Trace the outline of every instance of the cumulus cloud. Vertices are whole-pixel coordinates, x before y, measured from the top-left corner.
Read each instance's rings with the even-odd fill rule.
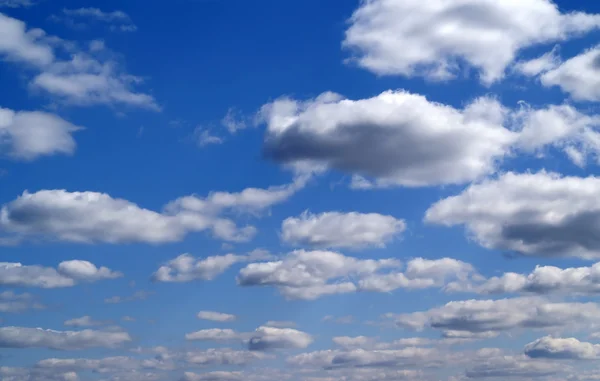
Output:
[[[372,186],[426,186],[463,183],[471,181],[494,171],[498,160],[504,156],[518,135],[503,127],[506,111],[495,99],[480,98],[460,109],[428,101],[424,96],[409,93],[405,91],[388,91],[372,98],[357,100],[345,99],[337,94],[325,93],[314,99],[302,102],[284,97],[262,107],[261,115],[267,126],[265,145],[265,154],[276,161],[301,167],[316,166],[336,169],[356,175],[374,177],[373,184],[364,178],[362,187],[366,186],[365,181]]]
[[[574,338],[555,338],[551,336],[546,336],[526,345],[524,351],[526,355],[532,358],[565,359],[588,360],[592,360],[600,358],[600,345],[580,341]]]
[[[59,101],[82,106],[101,104],[115,105],[117,104],[159,111],[160,107],[151,95],[137,91],[136,87],[144,81],[141,77],[130,75],[103,48],[100,56],[96,50],[86,51],[78,48],[76,44],[65,41],[53,36],[49,36],[39,29],[27,29],[26,23],[0,13],[0,58],[12,61],[25,63],[36,69],[37,73],[30,83],[31,88],[51,96]],[[68,53],[68,57],[64,57],[63,50]]]
[[[213,311],[201,311],[197,314],[197,318],[200,319],[219,322],[232,322],[236,320],[237,319],[236,315],[224,313]]]
[[[237,332],[231,329],[220,329],[214,328],[212,329],[207,329],[189,333],[185,335],[186,340],[191,341],[223,341],[242,340],[245,336],[245,334]]]
[[[561,56],[560,58],[558,47],[556,47],[548,52],[538,57],[528,60],[522,60],[516,63],[515,64],[513,69],[517,72],[527,76],[535,76],[553,69],[559,66],[561,62]]]
[[[279,349],[298,348],[302,349],[308,347],[313,341],[312,336],[304,332],[290,328],[281,328],[262,326],[257,328],[248,341],[248,348],[252,351],[265,351],[275,349]]]
[[[36,301],[34,297],[31,294],[25,293],[18,294],[12,291],[4,291],[0,293],[0,313],[14,313],[21,312],[32,309],[41,309],[45,307],[42,304]]]
[[[196,280],[202,280],[207,281],[212,280],[235,264],[248,261],[261,259],[264,253],[258,252],[247,255],[240,255],[230,254],[211,256],[204,258],[195,258],[189,254],[183,254],[164,264],[153,274],[152,279],[158,282],[188,282]]]
[[[203,351],[191,351],[186,353],[184,357],[187,363],[199,366],[235,365],[238,366],[248,364],[255,361],[265,359],[266,357],[263,353],[254,351],[239,351],[228,348],[224,348],[220,349],[210,349]]]
[[[316,215],[306,211],[297,218],[291,217],[283,220],[281,237],[283,241],[296,245],[326,248],[348,248],[381,247],[405,230],[406,226],[404,221],[391,216],[374,213],[365,214],[354,212],[347,213],[333,212],[327,212]]]
[[[56,269],[51,267],[45,267],[37,265],[24,265],[20,263],[16,263],[0,262],[0,285],[24,287],[58,288],[63,287],[70,287],[83,282],[91,282],[122,277],[122,273],[113,271],[105,267],[98,267],[87,261],[75,260],[61,262]]]
[[[562,13],[552,0],[529,0],[509,2],[486,0],[467,0],[459,2],[425,2],[417,0],[373,0],[362,2],[353,14],[343,45],[354,52],[352,59],[360,66],[379,75],[423,76],[430,79],[448,79],[453,77],[466,65],[474,68],[479,72],[481,81],[488,85],[502,78],[506,69],[515,59],[521,50],[540,44],[567,40],[600,27],[600,15],[578,12]],[[537,20],[534,25],[529,20]]]
[[[85,243],[119,243],[142,242],[156,244],[179,241],[189,233],[209,230],[219,239],[236,242],[244,242],[250,240],[257,231],[253,226],[238,227],[232,220],[219,216],[225,213],[259,213],[275,204],[283,202],[304,186],[305,180],[296,180],[292,185],[265,189],[249,188],[238,193],[214,192],[204,199],[197,196],[183,197],[167,204],[162,212],[155,211],[143,208],[130,201],[112,197],[108,194],[95,192],[71,192],[64,190],[43,190],[33,193],[26,191],[16,199],[4,205],[0,211],[0,230],[17,239],[38,237],[65,241]]]
[[[574,99],[580,101],[590,101],[595,102],[600,101],[600,46],[596,46],[566,61],[559,66],[543,73],[540,77],[541,83],[547,87],[557,86],[570,95]]]
[[[0,347],[5,348],[45,348],[63,350],[79,350],[98,347],[109,348],[117,347],[131,341],[129,334],[125,332],[114,332],[87,330],[77,331],[61,331],[47,330],[39,328],[32,328],[8,326],[6,327],[0,327]]]
[[[567,256],[591,259],[600,257],[599,233],[597,230],[600,213],[596,199],[600,186],[600,179],[593,177],[584,178],[568,177],[543,171],[536,173],[515,174],[511,172],[503,174],[495,179],[490,179],[470,186],[459,195],[450,197],[436,203],[426,211],[425,220],[430,223],[442,224],[446,226],[465,225],[468,232],[479,244],[489,249],[506,250],[525,255],[550,256]]]
[[[400,267],[399,261],[393,259],[375,260],[362,260],[327,251],[309,251],[299,250],[289,254],[281,260],[272,262],[252,263],[248,265],[240,271],[237,279],[240,286],[272,286],[277,287],[281,294],[290,299],[302,299],[311,300],[325,295],[355,292],[357,288],[356,284],[349,278],[354,275],[359,277],[385,269]]]
[[[394,320],[398,326],[420,330],[426,328],[441,330],[448,337],[461,337],[463,333],[480,335],[481,338],[491,337],[500,332],[516,329],[576,329],[580,327],[588,327],[600,317],[600,307],[594,303],[553,303],[540,298],[512,298],[514,299],[453,301],[443,306],[434,308],[424,312],[417,312],[401,314],[387,314],[386,317]]]
[[[553,266],[537,266],[530,274],[522,274],[511,272],[506,273],[498,277],[476,279],[474,283],[473,279],[453,282],[447,285],[446,290],[451,291],[461,291],[474,292],[482,294],[521,293],[531,293],[544,295],[549,294],[576,295],[590,295],[600,293],[600,262],[588,267],[568,268],[563,269]]]

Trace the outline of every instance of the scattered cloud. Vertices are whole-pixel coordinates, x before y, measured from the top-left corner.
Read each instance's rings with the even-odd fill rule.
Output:
[[[327,212],[316,215],[306,211],[297,218],[293,217],[283,220],[281,237],[284,242],[302,246],[329,248],[349,248],[358,249],[366,247],[382,247],[405,230],[406,226],[404,221],[390,216],[373,213],[364,214],[355,212],[346,213],[334,212]]]
[[[197,318],[200,319],[218,322],[231,322],[236,321],[237,317],[236,315],[218,312],[212,311],[201,311],[197,314]]]
[[[0,293],[0,313],[15,313],[22,312],[33,309],[37,310],[45,308],[42,304],[36,301],[35,297],[31,294],[25,293],[18,294],[12,291],[4,291]]]
[[[343,45],[354,53],[351,59],[360,66],[379,75],[421,76],[435,80],[445,80],[455,77],[464,65],[477,69],[482,83],[489,85],[503,78],[506,68],[517,58],[519,51],[539,44],[564,41],[584,34],[600,27],[600,15],[577,12],[562,13],[552,0],[529,0],[514,2],[502,2],[471,0],[456,2],[434,3],[415,0],[374,0],[361,3],[352,15]],[[539,20],[535,27],[530,24],[530,20]],[[411,14],[410,19],[405,18],[405,14]]]
[[[193,137],[195,141],[199,147],[204,147],[210,145],[219,145],[224,143],[224,138],[216,136],[211,134],[209,130],[202,127],[198,127],[194,129]]]
[[[447,198],[436,203],[426,212],[425,221],[446,226],[465,225],[468,232],[479,244],[487,248],[514,252],[524,255],[577,257],[591,259],[600,257],[600,244],[597,228],[600,215],[596,200],[596,195],[600,189],[600,179],[593,177],[584,178],[563,176],[542,171],[537,173],[518,174],[510,172],[470,186],[459,195]]]
[[[91,316],[87,315],[79,318],[76,318],[70,319],[64,322],[65,327],[66,326],[73,327],[84,327],[99,326],[108,324],[112,323],[110,321],[106,321],[94,320]]]
[[[128,296],[115,296],[108,298],[104,299],[104,302],[110,304],[116,304],[135,301],[142,300],[146,300],[149,296],[153,294],[152,292],[144,291],[145,290],[141,290],[133,293],[132,295]]]
[[[61,331],[47,330],[39,328],[31,328],[9,326],[5,327],[0,327],[0,347],[5,348],[45,348],[63,350],[79,350],[98,347],[109,348],[117,347],[131,341],[129,334],[125,332],[114,332],[87,330],[77,331]]]
[[[29,287],[52,288],[71,287],[79,283],[90,282],[94,282],[102,280],[119,278],[123,276],[122,273],[113,271],[106,267],[98,267],[87,261],[75,260],[61,262],[56,269],[51,267],[45,267],[37,265],[24,265],[20,263],[0,262],[0,285],[23,287]]]

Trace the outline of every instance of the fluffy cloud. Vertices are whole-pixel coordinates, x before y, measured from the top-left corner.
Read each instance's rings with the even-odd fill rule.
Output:
[[[521,50],[538,44],[566,40],[600,27],[600,16],[581,12],[561,13],[556,4],[549,0],[529,0],[505,2],[490,0],[466,0],[458,2],[425,2],[417,0],[374,0],[362,2],[351,18],[343,45],[355,52],[354,60],[361,66],[379,75],[423,76],[433,79],[446,79],[454,77],[464,63],[478,70],[483,83],[490,84],[502,78],[506,69],[514,60]],[[537,20],[534,25],[529,20]]]
[[[559,66],[543,73],[540,78],[542,84],[546,87],[557,86],[570,95],[573,99],[583,101],[600,101],[600,45],[589,50],[564,62]]]
[[[257,328],[248,341],[248,348],[252,351],[263,351],[275,349],[300,348],[307,348],[313,341],[312,336],[304,332],[290,328],[279,328],[264,326]]]
[[[216,328],[212,329],[207,329],[198,331],[191,333],[185,335],[186,340],[193,341],[223,341],[242,340],[245,336],[245,334],[236,332],[231,329],[219,329]]]
[[[71,155],[75,150],[76,144],[71,134],[81,129],[81,128],[72,124],[57,116],[46,112],[30,112],[24,111],[18,112],[0,107],[0,154],[14,159],[25,160],[32,160],[44,156],[60,154]]]
[[[400,266],[399,262],[393,259],[375,260],[361,260],[333,252],[325,251],[307,251],[299,250],[289,254],[281,260],[273,262],[251,263],[240,271],[237,279],[240,286],[275,286],[286,297],[292,299],[315,299],[324,295],[355,292],[358,287],[348,278],[352,276],[363,277],[383,269],[395,268]]]
[[[394,319],[397,325],[414,329],[432,328],[442,330],[446,337],[464,337],[463,333],[480,335],[481,338],[492,337],[496,333],[520,328],[529,329],[576,329],[581,326],[588,326],[600,317],[600,307],[594,303],[554,303],[538,298],[515,298],[513,299],[452,301],[443,306],[426,311],[402,314],[387,314],[386,317]]]
[[[35,299],[32,295],[27,293],[17,294],[12,291],[5,291],[0,293],[0,313],[9,313],[22,312],[31,309],[41,309],[45,307],[43,305],[35,301]]]
[[[61,262],[56,269],[37,265],[23,265],[20,263],[14,263],[0,262],[0,285],[26,287],[56,288],[63,287],[70,287],[82,282],[91,282],[122,277],[122,273],[113,271],[105,267],[97,267],[93,264],[87,261],[75,260]]]
[[[94,320],[91,316],[87,315],[79,318],[70,319],[64,322],[65,327],[66,326],[77,327],[82,327],[97,326],[104,325],[109,323],[111,322],[104,321]]]
[[[284,241],[296,245],[329,248],[338,247],[344,248],[383,247],[386,243],[405,230],[406,226],[404,221],[390,216],[373,213],[364,214],[353,212],[348,213],[330,212],[314,215],[306,211],[298,218],[288,218],[283,221],[281,237]]]
[[[261,251],[256,251],[246,255],[239,255],[229,254],[206,257],[207,258],[195,258],[189,254],[183,254],[168,262],[163,265],[153,274],[152,279],[158,282],[187,282],[195,280],[212,280],[235,264],[248,261],[264,259],[266,254]]]
[[[600,358],[600,345],[596,345],[589,343],[580,341],[574,338],[555,338],[550,336],[546,336],[526,345],[524,350],[526,355],[532,358],[565,359],[592,360]]]
[[[187,352],[185,355],[185,361],[190,364],[201,366],[232,365],[246,365],[254,361],[266,358],[266,356],[260,352],[252,351],[238,351],[227,348],[221,349],[210,349],[203,351]]]
[[[232,322],[236,320],[237,319],[236,315],[211,311],[200,311],[197,315],[198,319],[200,319],[219,322]]]
[[[88,330],[76,331],[62,331],[46,330],[39,328],[35,328],[15,327],[10,326],[6,327],[0,327],[0,347],[5,348],[46,348],[62,350],[79,350],[96,347],[113,348],[131,341],[129,334],[125,332],[112,332]]]
[[[303,167],[310,166],[323,166],[362,176],[374,177],[374,184],[365,179],[355,183],[362,187],[399,185],[406,186],[423,186],[466,183],[494,171],[498,160],[502,158],[518,135],[503,127],[506,111],[495,99],[480,98],[460,109],[428,101],[425,97],[403,91],[388,91],[372,98],[353,101],[332,93],[324,93],[315,99],[303,102],[283,98],[262,107],[261,115],[267,124],[265,151],[269,157],[279,162]]]
[[[77,48],[76,44],[67,42],[52,36],[48,36],[40,29],[28,29],[22,21],[0,14],[0,57],[10,61],[24,62],[37,70],[37,74],[30,83],[32,89],[41,91],[69,104],[82,105],[107,104],[112,105],[119,104],[144,108],[157,111],[161,109],[151,95],[136,91],[135,87],[143,82],[142,78],[125,73],[115,59],[110,58],[105,50],[101,56],[94,51],[85,51]],[[70,59],[61,59],[60,54],[65,48],[69,55]],[[56,45],[62,49],[55,49]]]
[[[476,282],[469,280],[452,282],[445,288],[449,291],[461,291],[474,292],[482,294],[519,293],[552,294],[575,295],[596,294],[600,293],[600,262],[589,267],[569,268],[562,269],[554,266],[538,266],[529,274],[521,274],[512,272],[506,273],[501,276],[487,279],[483,278]]]
[[[600,249],[599,233],[597,229],[600,212],[596,200],[596,196],[600,190],[600,179],[593,177],[583,178],[567,177],[542,171],[535,174],[527,173],[523,174],[507,173],[493,179],[472,185],[461,194],[439,201],[428,210],[424,219],[428,222],[451,226],[464,224],[469,232],[478,243],[487,248],[517,252],[524,255],[581,257],[590,259],[600,257]]]
[[[517,72],[527,76],[535,76],[555,68],[559,66],[561,62],[558,47],[555,48],[539,57],[532,59],[518,62],[514,65],[513,69]]]

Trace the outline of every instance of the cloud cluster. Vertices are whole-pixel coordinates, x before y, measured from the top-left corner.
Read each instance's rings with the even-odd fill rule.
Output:
[[[113,332],[89,330],[75,331],[61,331],[47,330],[39,328],[32,328],[8,326],[6,327],[0,327],[0,347],[5,348],[45,348],[63,350],[79,350],[98,347],[109,348],[117,347],[131,341],[132,340],[128,333],[124,332]]]
[[[51,288],[70,287],[83,282],[91,282],[122,277],[122,273],[113,271],[106,267],[98,267],[87,261],[75,260],[61,262],[56,269],[51,267],[45,267],[37,265],[24,265],[20,263],[12,263],[4,262],[0,263],[0,285],[23,287],[30,287]]]
[[[363,2],[353,14],[343,44],[354,52],[353,60],[366,69],[380,75],[422,76],[434,80],[454,78],[465,64],[477,70],[483,83],[488,85],[503,78],[506,69],[515,59],[521,50],[540,44],[563,41],[582,35],[600,27],[600,15],[580,12],[562,13],[552,0],[497,1],[465,0],[458,2],[425,2],[417,0],[373,0]],[[530,20],[538,20],[534,25]]]
[[[468,232],[479,244],[487,248],[514,252],[524,255],[551,256],[567,256],[591,259],[600,257],[600,246],[598,226],[600,219],[600,210],[596,201],[596,196],[600,190],[600,179],[593,177],[584,178],[563,176],[543,171],[542,172],[518,174],[510,172],[470,186],[459,195],[446,198],[436,203],[426,211],[425,221],[446,226],[465,225]]]
[[[404,221],[391,216],[374,213],[365,214],[354,212],[347,213],[333,212],[327,212],[316,215],[306,211],[297,218],[291,217],[286,219],[282,222],[281,237],[284,242],[296,245],[323,248],[352,248],[357,249],[367,247],[381,247],[405,230],[406,226]]]

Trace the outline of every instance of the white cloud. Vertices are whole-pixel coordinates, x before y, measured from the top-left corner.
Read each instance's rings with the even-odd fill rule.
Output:
[[[97,347],[114,348],[131,341],[129,334],[125,332],[112,332],[88,330],[76,331],[62,331],[46,330],[39,328],[31,328],[7,326],[8,327],[0,327],[0,347],[7,348],[46,348],[62,350],[78,350]]]
[[[511,251],[526,255],[551,256],[567,256],[591,259],[600,257],[600,246],[598,224],[600,213],[596,197],[600,189],[600,179],[593,177],[584,178],[568,177],[542,171],[534,174],[530,173],[521,174],[509,173],[503,174],[496,179],[491,179],[470,186],[461,194],[441,200],[428,209],[425,219],[427,222],[441,224],[448,226],[465,225],[469,233],[478,243],[486,248]]]
[[[311,300],[325,295],[354,292],[357,290],[357,285],[353,283],[350,277],[363,277],[383,269],[396,268],[400,266],[399,261],[393,259],[371,260],[361,260],[330,251],[310,251],[298,250],[289,254],[281,260],[272,262],[252,263],[241,270],[237,278],[238,282],[241,286],[274,286],[286,297],[290,299],[302,299]]]
[[[559,66],[542,74],[540,78],[542,84],[548,87],[557,86],[570,95],[573,99],[581,101],[600,101],[600,46],[597,46],[579,55],[572,58],[566,61]]]
[[[124,12],[119,10],[107,12],[101,10],[97,8],[90,8],[67,9],[63,9],[63,13],[65,17],[64,21],[69,25],[76,27],[82,26],[86,26],[90,20],[105,23],[110,26],[110,30],[117,31],[132,32],[137,30],[137,26],[132,21],[130,17]],[[78,22],[77,19],[85,19],[89,21],[86,22]],[[61,20],[61,17],[55,15],[54,19]]]
[[[14,8],[29,7],[37,3],[34,2],[36,1],[30,0],[0,0],[0,8]]]
[[[210,131],[201,127],[197,127],[194,131],[193,135],[194,139],[199,147],[204,147],[210,145],[218,145],[224,143],[224,139],[215,135],[211,135]]]
[[[104,302],[110,304],[115,304],[122,303],[147,299],[147,298],[153,293],[142,290],[133,293],[132,295],[123,297],[121,296],[115,296],[108,298],[104,299]]]
[[[182,377],[182,381],[239,381],[244,380],[242,372],[237,371],[215,371],[199,374],[188,372],[184,372],[184,376]]]
[[[0,58],[10,61],[23,62],[35,68],[37,73],[30,83],[32,89],[42,91],[60,101],[81,106],[100,104],[114,105],[119,104],[159,111],[160,107],[151,95],[136,91],[135,87],[143,82],[142,78],[126,73],[104,48],[101,54],[93,50],[87,52],[78,48],[76,44],[65,41],[53,36],[48,36],[40,29],[27,29],[26,24],[21,21],[0,13]],[[66,49],[70,58],[62,59],[62,50],[55,49],[56,45]]]
[[[514,69],[515,71],[527,76],[535,76],[553,69],[559,66],[561,62],[558,47],[556,47],[548,52],[536,58],[524,61],[520,61],[514,64]]]
[[[227,270],[236,263],[252,260],[253,256],[246,256],[230,254],[213,256],[202,258],[195,258],[188,254],[182,254],[176,258],[167,262],[158,269],[153,275],[153,280],[159,282],[188,282],[196,280],[202,280],[207,281],[212,280]]]
[[[246,365],[252,362],[266,358],[266,356],[260,352],[250,351],[238,351],[227,348],[220,349],[210,349],[203,351],[199,351],[187,352],[185,355],[185,361],[190,364],[201,366],[232,365]]]
[[[546,336],[526,345],[524,351],[526,355],[532,358],[565,359],[594,360],[600,358],[600,345],[580,341],[574,338],[555,338],[551,336]]]
[[[304,332],[290,328],[281,328],[262,326],[257,328],[248,341],[248,348],[252,351],[264,351],[276,349],[300,348],[300,349],[308,347],[313,341],[312,336]]]
[[[502,78],[506,69],[515,59],[520,51],[531,46],[570,39],[600,27],[600,15],[588,14],[580,12],[561,13],[556,4],[549,0],[498,1],[492,0],[435,1],[403,0],[374,0],[362,2],[351,18],[343,45],[355,52],[353,59],[362,67],[380,75],[424,76],[431,79],[446,79],[454,77],[464,64],[477,69],[483,83],[490,84]]]
[[[91,282],[122,277],[122,273],[113,271],[105,267],[97,267],[90,262],[78,260],[61,262],[56,269],[51,267],[45,267],[37,265],[25,265],[18,263],[0,262],[0,285],[10,286],[51,288],[70,287],[83,282]]]
[[[495,333],[521,328],[526,329],[574,329],[592,325],[600,316],[600,307],[594,303],[554,303],[538,298],[512,298],[514,299],[452,301],[443,306],[431,309],[427,311],[401,314],[387,314],[386,317],[394,320],[398,326],[416,329],[432,328],[446,332],[446,337],[456,337],[463,333],[481,335],[482,338],[493,337]]]
[[[242,333],[239,333],[233,330],[229,329],[220,329],[215,328],[211,329],[200,330],[195,332],[189,333],[185,335],[185,339],[189,341],[224,341],[241,340],[246,336]]]
[[[59,154],[72,155],[77,147],[71,134],[82,129],[57,116],[46,112],[34,112],[22,111],[18,112],[0,107],[0,154],[16,159],[25,160],[32,160],[44,156]]]
[[[78,318],[76,318],[70,319],[64,322],[65,327],[66,326],[75,327],[82,327],[97,326],[104,325],[109,323],[111,322],[95,320],[90,316],[88,315]]]
[[[236,320],[237,319],[236,315],[224,313],[213,311],[201,311],[197,314],[197,318],[200,319],[219,322],[232,322]]]
[[[327,248],[342,247],[348,248],[381,247],[405,230],[406,226],[404,221],[391,216],[374,213],[365,214],[354,212],[347,213],[333,212],[327,212],[316,215],[306,211],[297,218],[290,217],[283,221],[281,237],[283,241],[296,245]]]
[[[315,99],[304,102],[283,98],[262,107],[261,114],[267,125],[265,148],[267,156],[279,162],[303,167],[318,166],[341,170],[353,174],[375,178],[373,186],[425,186],[467,183],[495,171],[497,161],[503,158],[517,137],[516,133],[503,127],[507,112],[497,101],[489,98],[480,98],[460,109],[428,101],[425,97],[403,91],[388,91],[372,98],[353,101],[332,93],[324,93]]]
[[[43,305],[35,301],[35,298],[30,294],[26,293],[18,294],[12,291],[4,291],[0,293],[0,313],[12,313],[21,312],[32,309],[41,309],[45,307]]]
[[[227,129],[229,133],[234,134],[238,131],[246,128],[248,125],[247,121],[240,115],[238,113],[234,108],[229,108],[226,114],[221,121],[221,125]]]
[[[535,379],[545,379],[542,377],[556,374],[567,370],[564,364],[536,359],[531,359],[524,355],[517,356],[511,355],[507,355],[496,349],[484,349],[479,352],[475,359],[475,365],[471,366],[465,373],[466,377],[478,380],[487,378],[504,379],[530,380]]]
[[[270,320],[263,325],[266,326],[278,328],[292,328],[296,327],[296,323],[292,321],[278,321]]]

